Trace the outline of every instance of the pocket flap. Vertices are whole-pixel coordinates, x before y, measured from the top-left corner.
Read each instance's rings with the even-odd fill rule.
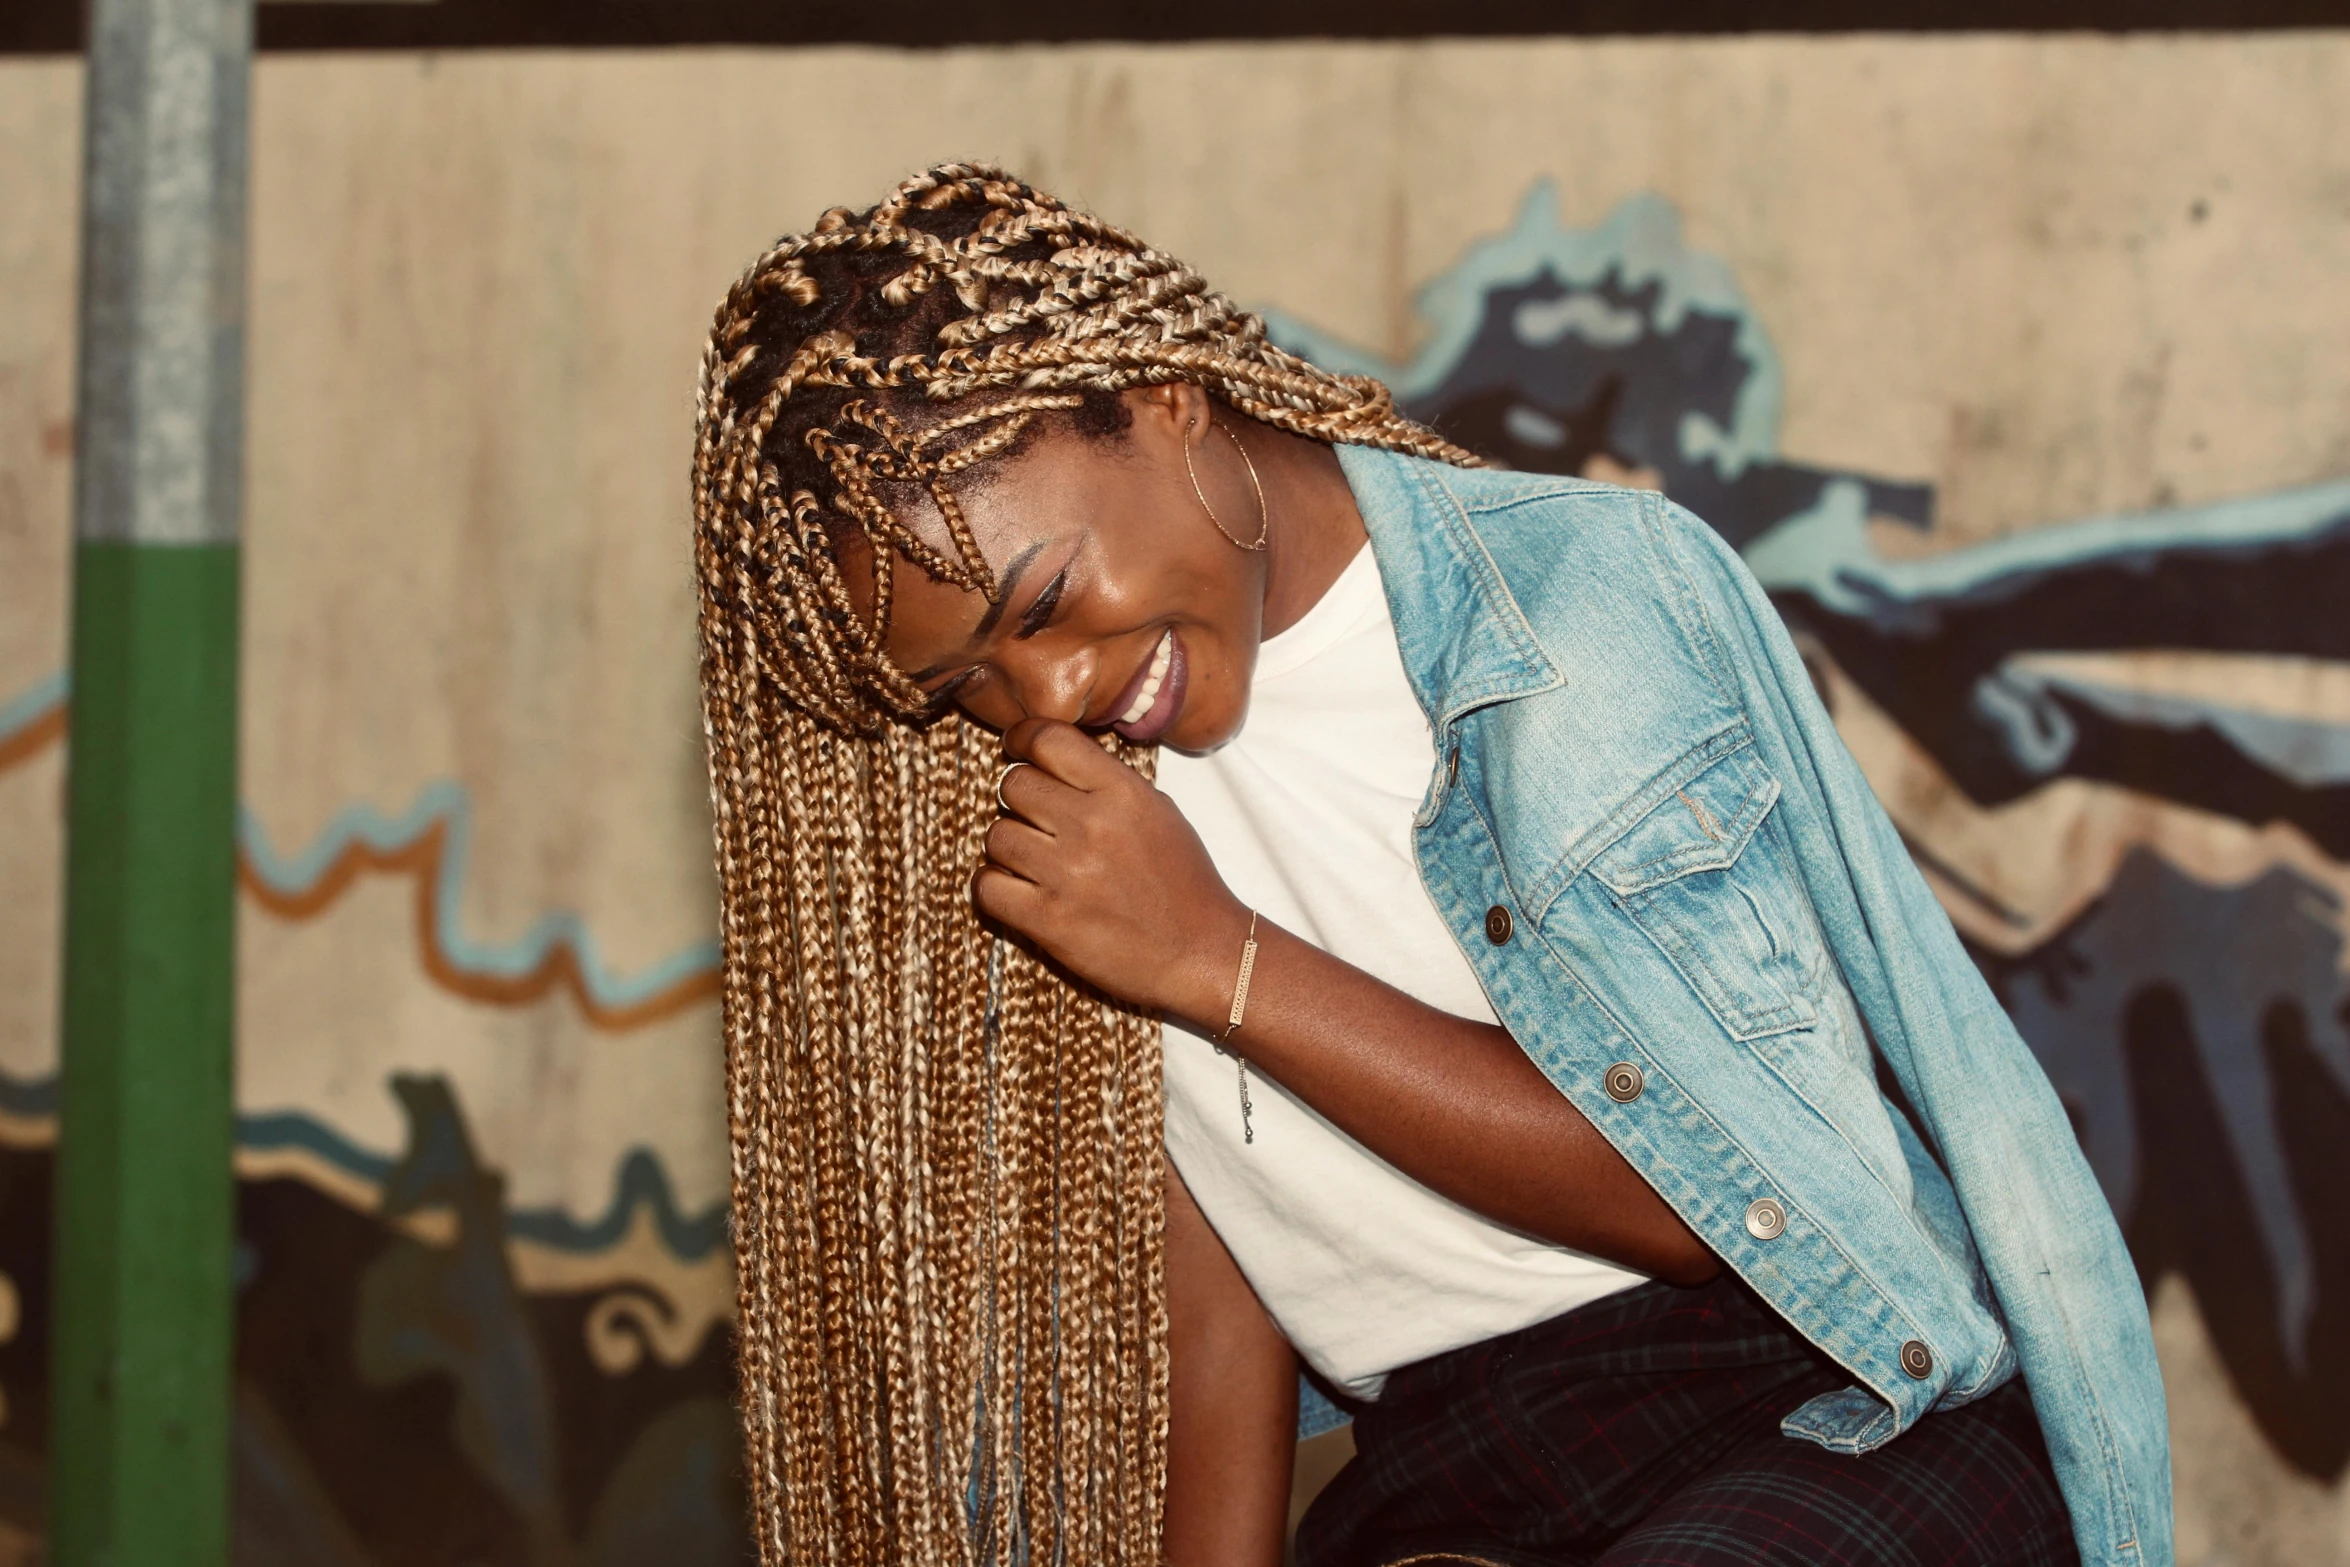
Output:
[[[1617,895],[1631,895],[1698,871],[1725,869],[1734,864],[1780,794],[1780,784],[1748,744],[1727,754],[1667,796],[1642,819],[1592,861],[1592,873]]]

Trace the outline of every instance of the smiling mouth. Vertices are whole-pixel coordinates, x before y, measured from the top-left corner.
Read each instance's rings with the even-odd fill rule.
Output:
[[[1173,628],[1169,628],[1161,637],[1148,664],[1140,674],[1131,698],[1109,725],[1130,741],[1147,742],[1155,739],[1171,725],[1179,709],[1186,682],[1186,662]]]
[[[1156,702],[1172,662],[1174,632],[1171,627],[1159,641],[1142,685],[1130,706],[1114,720],[1115,724],[1136,724],[1146,717]]]

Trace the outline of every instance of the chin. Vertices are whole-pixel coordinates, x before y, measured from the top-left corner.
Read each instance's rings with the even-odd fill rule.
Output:
[[[1239,732],[1247,712],[1243,709],[1230,712],[1205,712],[1187,711],[1157,742],[1160,746],[1193,756],[1211,753],[1230,741]]]

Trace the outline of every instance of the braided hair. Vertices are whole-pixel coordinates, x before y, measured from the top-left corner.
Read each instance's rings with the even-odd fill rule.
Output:
[[[1098,436],[1121,426],[1124,389],[1182,380],[1275,429],[1468,463],[1471,457],[1398,414],[1381,383],[1320,370],[1267,342],[1262,325],[1172,258],[988,165],[949,164],[909,180],[863,215],[837,208],[756,260],[720,302],[702,365],[693,480],[705,715],[716,820],[746,1472],[762,1563],[1114,1566],[1157,1562],[1168,1412],[1159,1026],[980,927],[967,892],[994,810],[995,736],[933,704],[883,651],[896,561],[994,599],[1000,589],[957,504],[957,482],[1052,421]],[[945,523],[946,550],[908,526],[904,508],[926,494]],[[870,568],[869,616],[858,613],[848,573]]]

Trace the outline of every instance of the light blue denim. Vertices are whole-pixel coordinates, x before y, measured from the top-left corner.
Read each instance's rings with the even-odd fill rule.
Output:
[[[1345,446],[1339,456],[1371,535],[1410,682],[1433,728],[1439,761],[1414,828],[1420,875],[1507,1028],[1548,1077],[1754,1290],[1855,1379],[1789,1415],[1785,1432],[1848,1453],[1878,1448],[1928,1413],[1977,1399],[2023,1371],[2086,1564],[2172,1567],[2172,1517],[2165,1405],[2144,1300],[2121,1236],[2048,1080],[1977,972],[1832,724],[1777,613],[1737,556],[1703,523],[1658,495],[1544,475],[1466,469]],[[1603,1080],[1619,1062],[1639,1069],[1638,1094],[1612,1098]],[[1881,1091],[1871,1043],[1916,1119]]]

